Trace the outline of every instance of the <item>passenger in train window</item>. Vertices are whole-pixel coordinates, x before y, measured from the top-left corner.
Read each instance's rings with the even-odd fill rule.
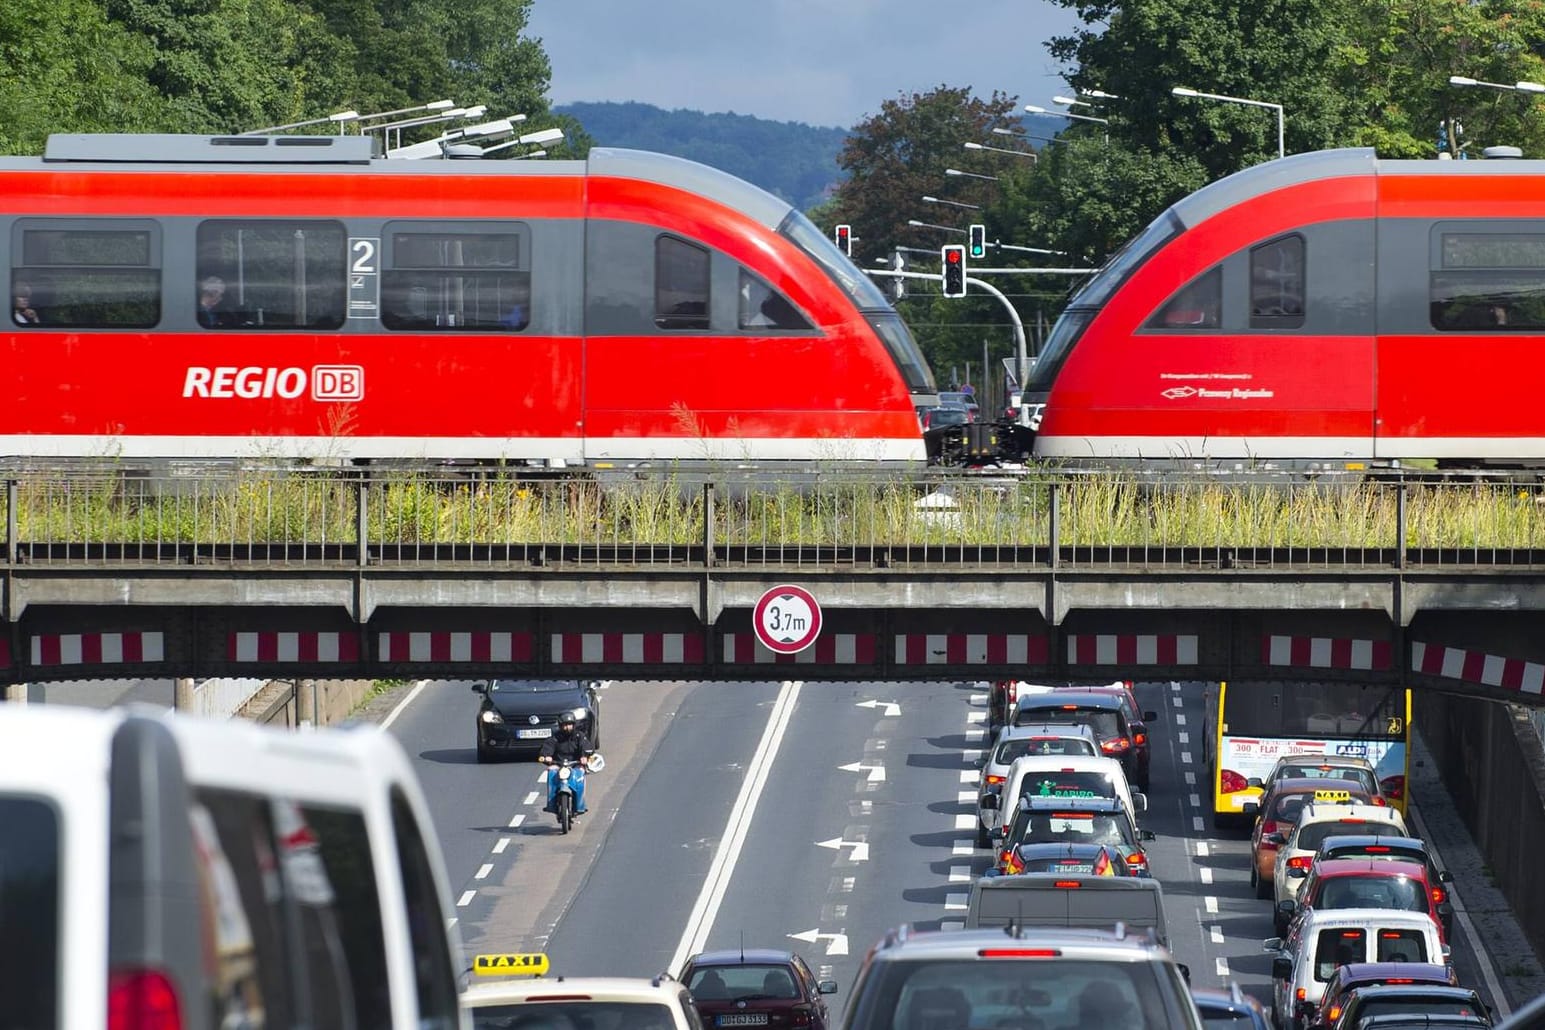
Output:
[[[32,305],[32,291],[29,284],[22,282],[17,282],[13,288],[13,321],[20,325],[35,324],[41,324],[41,319]]]
[[[210,275],[200,280],[197,318],[200,325],[206,328],[223,328],[232,325],[230,313],[219,308],[225,294],[225,282],[218,276]]]

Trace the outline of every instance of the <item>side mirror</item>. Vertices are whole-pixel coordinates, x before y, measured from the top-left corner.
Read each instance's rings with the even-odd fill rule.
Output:
[[[972,763],[974,767],[979,769],[985,767],[986,763],[985,757],[976,759]]]
[[[605,758],[598,752],[593,751],[587,753],[587,765],[590,772],[599,773],[605,768]]]
[[[1286,871],[1286,875],[1291,878],[1298,879],[1305,878],[1308,874],[1308,870],[1300,867],[1289,866]]]
[[[1296,901],[1292,899],[1284,899],[1276,904],[1275,909],[1290,919],[1296,910]]]
[[[1148,801],[1146,795],[1140,792],[1133,792],[1132,797],[1135,810],[1134,814],[1141,813],[1146,813],[1148,809]]]
[[[1247,780],[1247,786],[1253,788],[1263,788],[1263,781],[1258,777],[1252,777]]]
[[[1447,944],[1443,944],[1441,947],[1441,953],[1442,957],[1446,962],[1451,956],[1451,947]]]
[[[1279,952],[1282,948],[1282,940],[1279,936],[1263,940],[1263,951],[1268,952]]]
[[[1139,839],[1146,842],[1155,841],[1157,838],[1153,831],[1148,829],[1139,830]]]
[[[1143,718],[1145,722],[1155,721],[1157,718],[1157,712],[1152,710],[1143,711]]]
[[[486,682],[480,681],[472,684],[471,689],[472,693],[482,694],[486,695],[488,686]]]
[[[838,983],[834,980],[823,980],[818,982],[818,992],[821,994],[835,994],[838,989]]]
[[[1445,883],[1449,883],[1453,882],[1454,878],[1451,872],[1444,870],[1438,874],[1438,881]]]
[[[990,828],[989,835],[990,839],[997,841],[1003,840],[1005,836],[1005,830],[1000,826]]]
[[[1176,963],[1178,969],[1186,983],[1189,985],[1191,981],[1191,974],[1189,966],[1183,963]]]
[[[1259,812],[1260,808],[1259,804],[1253,801],[1244,803],[1241,808],[1241,812],[1245,817],[1250,818],[1257,816]]]
[[[1291,960],[1286,958],[1277,958],[1272,961],[1272,978],[1275,980],[1287,980],[1291,979],[1293,972],[1293,964]]]
[[[999,796],[995,793],[990,792],[983,795],[980,800],[980,807],[985,810],[997,810],[999,807]]]
[[[1269,843],[1280,847],[1286,843],[1286,839],[1284,835],[1278,832],[1263,835],[1261,839],[1263,843]]]
[[[1452,916],[1454,910],[1451,904],[1445,902],[1436,905],[1436,911],[1440,919],[1446,920]]]

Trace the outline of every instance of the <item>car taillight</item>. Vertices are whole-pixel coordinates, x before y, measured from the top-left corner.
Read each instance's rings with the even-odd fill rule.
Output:
[[[1434,887],[1430,889],[1430,893],[1433,903],[1440,904],[1446,901],[1446,889],[1439,887]]]
[[[1135,735],[1135,744],[1140,747],[1146,744],[1147,740],[1147,737],[1145,733],[1139,733]]]
[[[1379,807],[1387,807],[1388,803],[1383,796],[1376,796],[1371,799],[1372,804]]]
[[[1364,847],[1364,851],[1369,854],[1386,854],[1391,852],[1391,848],[1387,846],[1377,845]]]
[[[1306,1000],[1306,988],[1300,986],[1296,991],[1296,1000],[1301,1001]]]
[[[1380,789],[1385,797],[1392,800],[1403,800],[1405,791],[1405,775],[1394,775],[1380,781]]]
[[[1062,953],[1060,949],[1050,948],[983,948],[978,951],[979,958],[1017,958],[1040,957],[1051,958],[1060,957]]]
[[[1327,1015],[1328,1019],[1332,1023],[1339,1018],[1343,1007],[1334,1004],[1328,1011]]]
[[[1233,793],[1247,789],[1248,783],[1244,776],[1232,770],[1225,769],[1220,772],[1220,790],[1224,793]]]
[[[181,1030],[182,1024],[176,991],[169,978],[159,972],[147,970],[113,973],[109,982],[107,1030]]]
[[[1127,865],[1136,867],[1146,865],[1146,856],[1140,853],[1136,853],[1126,856]]]
[[[792,1014],[791,1025],[798,1027],[807,1027],[812,1025],[812,1016],[810,1012],[797,1009]]]
[[[1007,701],[1010,705],[1017,703],[1017,681],[1010,681],[1006,688],[1006,695]]]
[[[986,786],[1001,786],[1005,781],[1005,777],[997,775],[987,775],[984,781]]]
[[[1277,846],[1276,844],[1267,840],[1266,837],[1277,832],[1277,822],[1274,820],[1264,820],[1261,825],[1260,832],[1259,847],[1264,850],[1275,850]]]
[[[1128,751],[1131,746],[1131,742],[1126,737],[1120,737],[1109,740],[1102,741],[1101,746],[1102,751],[1109,753],[1116,753]]]
[[[1299,856],[1288,859],[1287,868],[1308,870],[1312,862],[1313,856]]]
[[[1077,889],[1082,886],[1081,882],[1076,880],[1059,880],[1054,882],[1055,887],[1061,889]]]

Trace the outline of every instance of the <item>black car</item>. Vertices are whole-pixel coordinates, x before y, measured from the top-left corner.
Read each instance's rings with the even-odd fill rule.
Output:
[[[1101,692],[1089,690],[1060,689],[1048,693],[1021,695],[1014,708],[1013,725],[1084,723],[1094,729],[1104,756],[1119,760],[1130,783],[1138,790],[1146,789],[1148,784],[1147,749],[1138,742],[1138,732],[1127,719],[1123,697],[1117,691]]]
[[[1243,993],[1237,982],[1231,983],[1229,991],[1192,988],[1191,994],[1205,1026],[1211,1030],[1273,1030],[1267,1006],[1253,997]]]
[[[737,949],[700,953],[688,959],[678,978],[688,989],[704,1026],[713,1030],[724,1027],[765,1027],[771,1030],[827,1030],[833,1025],[823,995],[837,992],[837,982],[830,980],[818,981],[800,956],[788,951],[768,949]]]
[[[1382,984],[1356,988],[1346,994],[1337,1021],[1327,1024],[1333,1030],[1350,1030],[1371,1017],[1394,1015],[1456,1016],[1490,1023],[1491,1011],[1473,989],[1454,986],[1414,984]]]
[[[578,680],[496,680],[473,683],[472,691],[484,696],[474,723],[478,761],[488,761],[502,754],[534,755],[554,732],[563,716],[570,715],[587,735],[592,747],[600,748],[600,707],[594,682]]]

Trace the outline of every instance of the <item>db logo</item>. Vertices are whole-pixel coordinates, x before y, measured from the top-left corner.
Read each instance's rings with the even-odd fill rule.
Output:
[[[312,399],[319,401],[356,401],[364,399],[364,370],[362,366],[320,365],[312,368]]]
[[[1193,387],[1185,386],[1183,387],[1174,387],[1163,391],[1162,396],[1171,400],[1188,398],[1196,395],[1197,389]]]

